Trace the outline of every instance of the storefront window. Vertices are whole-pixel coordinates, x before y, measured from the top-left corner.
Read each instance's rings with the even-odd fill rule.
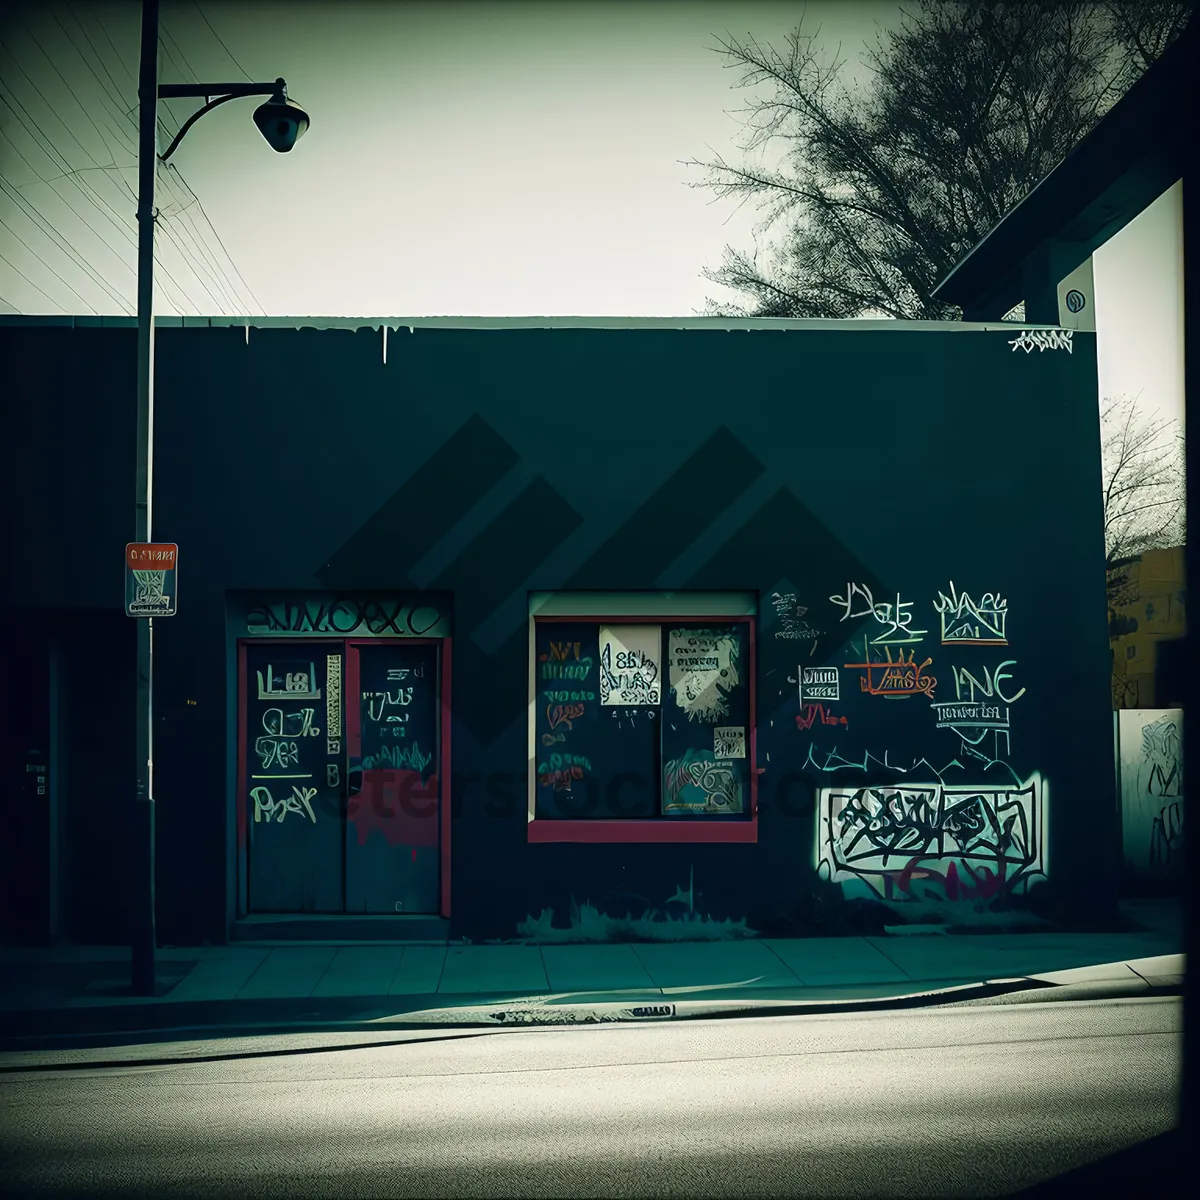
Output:
[[[753,615],[743,611],[704,613],[658,616],[663,602],[638,611],[610,615],[538,614],[532,618],[530,738],[531,822],[725,823],[745,825],[754,818]],[[633,597],[616,608],[629,611]]]

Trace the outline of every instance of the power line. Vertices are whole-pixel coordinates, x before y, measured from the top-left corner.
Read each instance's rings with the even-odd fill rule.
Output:
[[[102,167],[73,133],[43,92],[1,41],[0,46],[13,61],[54,118],[60,123],[93,166],[75,169],[56,148],[40,125],[15,95],[14,99],[25,119],[7,105],[41,152],[61,165],[60,174],[49,178],[39,171],[17,150],[18,155],[39,182],[47,184],[58,199],[112,253],[125,269],[135,274],[113,245],[52,185],[66,178],[81,196],[100,211],[134,250],[137,242],[131,237],[128,225],[81,172],[99,170],[110,184],[123,188],[126,194],[136,201],[136,195],[120,173],[112,146],[63,74],[56,66],[45,49],[30,31],[30,37],[86,116],[113,160],[112,167]],[[253,291],[246,283],[199,199],[175,164],[167,164],[171,173],[162,178],[165,186],[173,177],[185,190],[192,200],[177,211],[186,219],[174,232],[164,224],[159,224],[167,243],[184,259],[200,290],[209,302],[215,302],[210,285],[232,302],[232,308],[246,310],[243,301],[236,295],[233,279],[206,244],[207,236],[188,210],[195,204],[209,233],[215,240],[241,286],[261,312],[265,312]],[[101,100],[116,122],[115,126],[105,121],[109,133],[127,145],[131,153],[135,153],[132,139],[122,126],[137,127],[130,114],[118,111],[123,102],[118,84],[75,9],[68,3],[74,21],[108,81],[107,87],[71,33],[55,15],[55,21],[79,58],[101,89]],[[125,60],[117,49],[102,18],[97,13],[95,18],[113,54],[131,80],[132,74]],[[169,281],[182,301],[187,297],[187,292],[156,254],[156,259],[165,281]],[[50,222],[41,232],[60,241],[65,253],[66,239]],[[171,37],[175,50],[191,71],[191,65],[176,40]],[[91,268],[76,254],[72,253],[72,260],[91,275]],[[228,49],[197,5],[203,19],[228,54]],[[105,286],[107,293],[125,307],[127,303]],[[197,249],[194,254],[182,244],[186,237]],[[110,98],[117,102],[116,110],[107,103]],[[17,191],[16,196],[22,204],[26,203]],[[164,186],[165,193],[172,195],[170,187]],[[167,56],[174,64],[174,58],[168,50]],[[19,186],[7,181],[14,190]],[[165,214],[155,213],[160,220]]]
[[[84,54],[82,49],[57,15],[52,13],[56,22],[100,88],[100,99],[110,114],[120,121],[119,110],[114,110],[109,103],[109,95],[115,96],[119,106],[121,98],[119,90],[105,63],[96,50],[95,46],[75,15],[76,23],[109,81],[108,87]],[[109,131],[124,141],[131,153],[137,153],[133,141],[127,132],[120,129],[118,124],[117,128],[108,124]]]
[[[222,291],[221,285],[210,273],[195,250],[194,242],[190,247],[184,244],[183,238],[188,235],[185,225],[170,226],[160,221],[157,226],[157,231],[180,255],[188,260],[190,268],[200,283],[213,315],[227,307],[228,295],[223,299],[216,294]],[[207,281],[201,280],[202,269]]]
[[[104,290],[121,306],[128,308],[127,302],[117,293],[113,292],[82,257],[68,245],[62,234],[42,215],[37,213],[21,193],[20,186],[33,186],[32,184],[16,185],[0,176],[0,183],[5,183],[10,191],[6,192],[30,219],[42,224],[43,232],[47,232],[52,240],[56,239],[62,250],[70,257]],[[43,179],[7,133],[1,134],[34,175],[37,180],[44,183],[52,182]],[[109,168],[83,168],[83,170],[106,170]],[[57,195],[56,189],[51,189]]]
[[[244,304],[237,296],[227,273],[220,265],[211,249],[205,243],[203,235],[189,211],[197,203],[193,194],[191,201],[179,210],[176,216],[185,219],[171,222],[181,242],[185,237],[194,249],[195,265],[202,265],[207,276],[224,298],[224,304],[236,311],[243,308]],[[171,177],[170,173],[164,173],[164,185]],[[170,228],[164,223],[164,230]]]
[[[176,39],[170,34],[166,27],[165,21],[160,20],[160,42],[165,50],[165,40],[170,39],[176,54],[182,61],[192,81],[198,81],[198,77]]]
[[[136,95],[137,80],[135,75],[131,69],[126,63],[123,57],[117,49],[100,15],[96,13],[96,20],[100,27],[115,57],[125,71],[134,87]]]
[[[253,290],[246,282],[228,251],[223,241],[210,220],[202,202],[178,169],[171,163],[171,169],[177,177],[180,183],[193,198],[198,209],[207,227],[219,245],[242,288],[251,298],[262,314],[266,315],[264,309]]]
[[[42,176],[35,169],[34,173],[37,179],[41,182],[51,186],[51,190],[55,195],[100,241],[104,243],[117,260],[123,264],[127,269],[131,269],[124,261],[118,251],[100,234],[98,230],[61,195],[56,187],[54,187]],[[76,187],[85,200],[89,199],[87,195],[80,186],[78,181],[74,177],[74,173],[65,159],[58,155],[61,160],[63,165],[67,167],[68,171],[66,175],[60,177],[60,180],[65,179]],[[33,119],[18,99],[17,103],[41,136],[45,141],[45,134]],[[15,116],[16,112],[4,97],[0,95],[0,102],[4,103]],[[33,136],[29,128],[19,115],[18,120],[30,135]],[[124,231],[120,225],[114,222],[109,217],[110,223],[116,224],[118,231],[124,233]],[[32,165],[21,155],[23,161],[33,170]],[[127,235],[126,236],[127,240],[130,240]],[[57,154],[57,150],[53,153]]]
[[[194,5],[202,19],[236,67],[241,71],[248,81],[254,82],[251,76],[245,70],[229,50],[206,16],[201,6],[196,0],[192,0]]]
[[[62,310],[63,306],[54,300],[0,252],[0,261],[4,262],[23,279],[36,291],[47,299],[52,304],[54,304]]]
[[[104,280],[78,252],[73,249],[59,231],[21,195],[18,187],[0,176],[0,187],[5,187],[5,194],[9,196],[29,219],[39,226],[59,247],[72,260],[104,291],[120,306],[132,313],[132,306]]]
[[[194,232],[195,244],[202,248],[201,257],[208,256],[207,263],[212,269],[211,279],[220,291],[223,291],[232,302],[231,307],[235,309],[244,308],[244,302],[234,294],[232,281],[226,270],[217,260],[214,254],[205,244],[205,238],[203,233],[195,223],[193,219],[189,216]],[[175,177],[186,189],[193,203],[200,204],[198,199],[175,164],[165,164],[172,174],[160,176],[165,183],[168,178]],[[163,26],[163,33],[165,37],[169,37],[176,54],[181,58],[189,74],[195,79],[197,74],[174,37]],[[221,245],[222,250],[241,282],[242,286],[253,298],[253,293],[245,283],[228,253],[208,218],[205,212],[204,217],[213,235]],[[178,72],[178,65],[169,48],[164,43],[163,52]],[[213,29],[214,35],[228,54],[228,49]],[[198,9],[202,18],[211,30],[211,25],[204,16],[203,11]],[[163,133],[172,136],[167,129],[163,122]],[[262,307],[255,296],[254,301],[261,311]],[[185,212],[189,205],[182,208],[181,213]],[[182,228],[180,232],[182,237]],[[112,45],[110,38],[110,46]],[[201,204],[201,212],[203,208]],[[166,227],[163,226],[165,232]]]
[[[44,94],[34,81],[24,69],[19,61],[1,39],[0,46],[7,53],[23,76],[38,95],[51,113],[93,165],[100,165],[96,161],[54,109]]]
[[[39,255],[2,218],[0,218],[0,224],[18,241],[48,270],[82,303],[86,305],[94,314],[97,310],[91,305]],[[28,282],[28,277],[21,272],[14,265],[13,269],[18,271]],[[13,265],[9,260],[5,259],[11,267]],[[47,295],[43,291],[42,295]],[[48,295],[46,299],[51,299]],[[39,287],[37,290],[42,291]]]
[[[55,15],[55,19],[63,33],[71,43],[76,52],[79,56],[80,60],[89,71],[100,86],[103,94],[107,92],[103,81],[99,76],[83,54],[79,46],[71,36],[68,30],[62,24]],[[193,274],[196,275],[197,281],[200,285],[203,292],[210,302],[212,301],[213,297],[205,283],[200,279],[199,274],[195,269],[193,265],[190,261],[190,256],[185,253],[181,256],[189,260],[188,264],[192,269]],[[97,56],[102,68],[108,76],[110,84],[114,87],[116,86],[110,72],[108,72],[103,60]],[[93,119],[92,123],[98,134],[101,136],[101,140],[105,142],[106,147],[112,155],[112,148],[105,139]],[[136,200],[136,196],[129,187],[123,180],[119,180],[130,196]],[[46,53],[45,49],[37,42],[36,38],[33,38],[38,47],[49,62],[49,57]],[[81,108],[83,107],[78,97],[70,87],[68,83],[68,90],[71,90],[76,102],[79,103]],[[118,137],[122,136],[120,129],[114,130],[110,128],[110,132],[115,133]],[[56,178],[64,178],[68,174],[72,175],[76,172],[69,172]],[[127,139],[130,148],[132,151],[132,141],[128,139],[128,135],[124,135]],[[94,44],[88,39],[94,53],[96,53]],[[86,31],[83,30],[81,25],[81,29],[86,39]],[[106,95],[102,95],[102,101],[107,99]],[[85,111],[85,115],[88,115],[89,120],[91,120],[90,114]],[[44,180],[48,183],[52,182],[52,180]],[[61,78],[63,77],[61,72],[58,72]],[[102,169],[97,167],[92,169]],[[88,168],[83,168],[83,170],[88,170]],[[32,32],[29,36],[33,37]],[[26,159],[27,166],[29,165]],[[64,84],[66,81],[64,77]],[[112,249],[111,245],[109,248]]]
[[[93,188],[88,183],[88,189],[92,194],[91,198],[93,203],[99,208],[108,210],[105,214],[102,210],[102,214],[117,231],[136,251],[137,243],[135,239],[131,236],[129,231],[125,224],[119,218],[119,216],[109,203]],[[95,236],[99,238],[114,255],[129,270],[128,266],[115,249],[87,220],[62,197],[57,188],[52,187],[52,190],[67,206],[91,231]],[[162,262],[160,257],[156,256],[155,260],[158,264],[164,276],[172,285],[176,293],[177,298],[172,301],[177,307],[182,302],[187,303],[187,291],[175,278]],[[54,153],[68,169],[66,174],[60,178],[65,179],[75,187],[85,199],[89,198],[83,187],[87,182],[79,180],[76,176],[76,172],[72,170],[64,157],[58,151],[54,150]],[[52,145],[42,129],[18,100],[17,102],[30,121],[41,136],[44,142],[53,149]],[[65,124],[50,104],[46,102],[52,113],[61,124]],[[44,102],[46,99],[39,89],[34,85]],[[164,294],[167,294],[165,283],[163,283]],[[11,51],[7,51],[7,46],[5,48],[11,58]],[[48,182],[43,178],[39,175],[43,182]],[[193,303],[192,307],[198,307]],[[96,161],[91,159],[93,163]],[[29,131],[26,125],[27,132]]]
[[[120,99],[120,89],[112,75],[108,70],[107,66],[88,34],[72,4],[67,0],[67,7],[88,44],[91,48],[94,55],[108,79],[114,94]]]
[[[63,155],[55,149],[47,136],[38,123],[34,120],[25,107],[15,95],[15,93],[11,93],[18,104],[38,132],[46,146],[49,147],[53,155],[58,157],[62,163],[66,171],[65,177],[86,199],[88,198],[82,187],[85,183],[92,194],[93,202],[102,207],[108,210],[108,214],[107,218],[118,230],[129,241],[136,246],[129,237],[122,222],[118,219],[113,219],[117,217],[115,211],[100,195],[95,188],[91,187],[90,182],[85,180],[82,181],[76,178],[74,170]],[[18,68],[28,81],[37,93],[52,115],[59,123],[65,129],[70,132],[69,128],[58,113],[56,109],[51,105],[42,91],[23,69],[18,62],[17,64]],[[100,165],[96,161],[74,135],[72,135],[73,139],[95,167]],[[14,62],[17,61],[10,50],[0,40],[0,45]],[[51,66],[60,77],[65,79],[51,61]],[[111,166],[116,167],[115,159]],[[27,132],[29,132],[27,125],[26,127]],[[43,55],[46,53],[43,50]],[[50,61],[47,56],[47,61]],[[84,218],[80,217],[81,221]],[[77,216],[81,215],[76,213]],[[110,246],[110,250],[113,248]]]
[[[72,98],[94,130],[115,164],[115,156],[110,145],[104,137],[88,109],[81,101],[65,75],[55,64],[26,23],[25,31],[51,67],[63,82]],[[66,32],[59,21],[60,28]]]

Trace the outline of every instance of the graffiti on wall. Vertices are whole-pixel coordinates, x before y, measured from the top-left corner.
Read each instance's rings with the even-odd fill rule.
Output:
[[[583,642],[570,639],[553,639],[545,643],[546,649],[538,652],[538,688],[548,731],[542,731],[541,742],[544,747],[566,743],[575,726],[596,698],[593,673],[598,667],[591,655],[582,654]],[[555,793],[571,792],[573,783],[585,780],[591,773],[591,762],[588,756],[563,749],[542,755],[537,763],[536,776],[540,786],[552,788]]]
[[[808,608],[798,603],[796,593],[791,591],[783,592],[776,591],[771,594],[771,603],[778,619],[778,624],[773,636],[780,640],[811,640],[815,649],[816,642],[822,635],[820,630],[816,628],[807,620]]]
[[[1010,694],[1004,683],[1012,679],[1011,668],[1017,665],[1016,660],[1006,660],[995,666],[951,667],[957,699],[930,704],[935,714],[935,727],[952,729],[960,739],[960,750],[965,755],[989,763],[1006,761],[1010,752],[1010,708],[1027,693],[1024,687]]]
[[[818,819],[817,868],[822,877],[841,884],[846,892],[890,900],[898,893],[910,894],[916,881],[940,886],[949,900],[970,899],[985,902],[1045,876],[1045,825],[1046,785],[1037,773],[1018,787],[986,788],[915,783],[818,789]]]
[[[1179,886],[1184,848],[1182,726],[1182,709],[1142,709],[1118,711],[1119,780],[1122,820],[1123,887],[1127,894],[1154,893]]]
[[[313,722],[315,709],[308,707],[287,713],[280,708],[272,708],[264,711],[261,718],[263,734],[255,739],[255,752],[261,758],[262,771],[270,771],[273,767],[284,768],[298,765],[301,740],[308,737],[318,737],[321,731]]]
[[[244,601],[240,622],[246,636],[303,636],[317,634],[363,637],[449,637],[449,614],[437,605],[407,603],[403,599],[384,597],[365,598],[309,594],[297,596],[272,597],[256,596]]]
[[[1064,349],[1069,353],[1073,352],[1072,329],[1054,329],[1052,330],[1023,330],[1016,338],[1008,341],[1013,353],[1023,349],[1027,354],[1036,349],[1040,351]]]
[[[902,601],[898,591],[895,595],[895,602],[876,602],[869,587],[863,584],[847,581],[845,595],[831,595],[829,601],[843,610],[838,622],[859,618],[873,618],[884,627],[883,632],[871,640],[871,645],[898,645],[920,643],[927,629],[912,629],[912,601]]]
[[[863,661],[843,663],[843,668],[860,670],[860,690],[873,695],[897,699],[923,694],[932,700],[937,679],[924,671],[933,661],[928,656],[919,664],[915,662],[915,651],[909,649],[907,660],[903,649],[897,649],[897,657],[893,659],[890,645],[882,647],[885,658],[871,657],[879,651],[872,651],[864,636]]]
[[[949,581],[949,596],[939,590],[934,606],[941,619],[941,641],[943,645],[959,644],[976,645],[1006,645],[1007,600],[996,593],[984,592],[976,602],[968,592],[958,592],[953,581]]]
[[[942,782],[946,773],[955,769],[964,770],[964,765],[954,757],[939,769],[923,757],[916,757],[884,750],[882,757],[869,750],[863,751],[860,757],[847,757],[837,750],[818,750],[814,743],[810,742],[802,769],[810,769],[831,774],[844,770],[856,772],[866,772],[870,770],[886,770],[905,775],[918,775],[925,772]]]
[[[1151,869],[1169,873],[1181,865],[1183,848],[1183,815],[1180,801],[1173,801],[1163,807],[1154,819],[1151,832],[1150,861]]]
[[[315,663],[309,662],[307,671],[301,670],[286,671],[281,674],[274,672],[269,663],[264,670],[256,670],[259,699],[281,698],[289,700],[310,699],[317,699],[321,696],[316,680]]]
[[[314,787],[293,785],[290,795],[274,797],[270,788],[261,785],[250,789],[250,796],[254,803],[254,820],[257,824],[262,821],[269,821],[283,822],[287,815],[294,814],[307,817],[312,823],[316,824],[315,813],[311,802],[318,790]]]
[[[1180,735],[1180,723],[1172,710],[1142,727],[1142,753],[1139,768],[1139,790],[1144,789],[1147,794],[1162,796],[1178,796],[1182,795]]]
[[[797,728],[801,730],[810,730],[816,725],[848,726],[848,721],[844,714],[839,715],[828,709],[820,702],[804,705],[796,717]]]
[[[407,745],[401,746],[383,744],[377,754],[364,756],[361,765],[363,770],[382,769],[397,771],[414,771],[423,776],[433,759],[432,753],[423,753],[415,741]]]

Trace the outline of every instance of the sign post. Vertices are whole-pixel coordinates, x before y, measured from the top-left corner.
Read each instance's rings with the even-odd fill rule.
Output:
[[[138,858],[142,876],[135,901],[131,946],[131,990],[138,995],[157,995],[156,962],[155,815],[153,803],[152,693],[153,619],[176,614],[178,544],[137,542],[126,544],[126,615],[138,618],[137,639],[138,659],[136,711],[138,766],[135,841],[141,852]]]
[[[126,545],[126,612],[128,616],[146,618],[172,616],[176,613],[178,545],[174,544],[154,543],[131,543]]]

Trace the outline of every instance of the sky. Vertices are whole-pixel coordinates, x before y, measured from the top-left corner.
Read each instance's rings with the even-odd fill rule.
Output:
[[[725,244],[751,247],[758,212],[685,185],[703,174],[680,160],[737,155],[738,110],[748,98],[713,47],[726,31],[778,43],[801,20],[828,53],[840,47],[849,84],[866,77],[859,60],[866,42],[900,19],[896,0],[506,0],[348,2],[162,0],[162,81],[288,80],[289,94],[311,113],[312,127],[291,154],[273,154],[250,121],[257,99],[236,100],[207,114],[188,134],[159,179],[158,313],[365,316],[490,315],[673,316],[699,313],[707,297],[731,299],[701,275],[719,265]],[[0,37],[0,312],[133,313],[135,296],[136,88],[140,4],[134,0],[49,0],[4,6]],[[1154,206],[1096,256],[1101,391],[1141,393],[1145,405],[1168,416],[1182,416],[1180,224],[1177,192]],[[184,99],[165,106],[159,148],[197,105]]]

